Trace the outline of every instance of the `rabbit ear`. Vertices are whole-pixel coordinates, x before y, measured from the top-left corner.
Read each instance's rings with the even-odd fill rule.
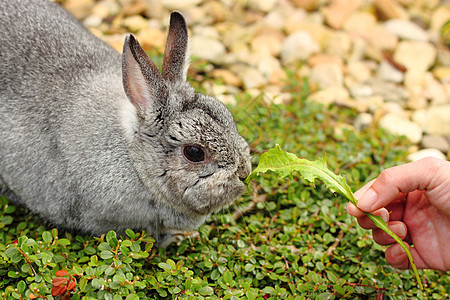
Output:
[[[123,50],[122,59],[123,86],[128,97],[140,112],[144,113],[149,110],[153,110],[162,105],[164,105],[167,93],[167,89],[162,76],[157,68],[133,36],[131,34],[126,36]]]
[[[169,29],[163,63],[162,70],[162,74],[163,78],[172,82],[182,81],[186,81],[187,70],[189,66],[188,43],[188,29],[184,18],[182,14],[174,10],[171,15]]]

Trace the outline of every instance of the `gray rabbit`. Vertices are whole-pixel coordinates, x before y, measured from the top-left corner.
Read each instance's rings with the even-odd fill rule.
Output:
[[[197,93],[186,81],[188,62],[188,30],[183,16],[177,12],[172,12],[163,65],[161,73],[131,34],[126,37],[122,56],[105,43],[93,36],[71,15],[55,3],[42,0],[1,0],[0,5],[0,193],[16,203],[22,204],[52,224],[71,230],[97,235],[113,230],[123,233],[126,228],[144,229],[151,233],[161,245],[166,245],[174,231],[195,229],[204,222],[208,215],[228,205],[238,197],[244,188],[242,181],[249,173],[251,168],[248,143],[239,135],[231,114],[223,104],[214,98]]]

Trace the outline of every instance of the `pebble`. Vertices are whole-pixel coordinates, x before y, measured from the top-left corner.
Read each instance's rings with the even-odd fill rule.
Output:
[[[295,5],[309,11],[313,10],[317,7],[318,1],[319,0],[291,0]]]
[[[138,32],[138,31],[149,27],[149,23],[147,19],[139,15],[136,15],[125,18],[122,22],[122,25],[132,32]]]
[[[216,69],[212,71],[212,76],[219,79],[223,80],[225,84],[238,87],[242,85],[242,81],[239,76],[238,76],[231,71],[227,69]]]
[[[327,105],[338,102],[340,103],[348,99],[349,97],[349,92],[344,87],[340,86],[330,86],[313,93],[308,96],[308,100],[326,105]]]
[[[321,90],[330,86],[342,86],[343,84],[344,77],[342,69],[340,65],[336,63],[320,63],[312,67],[311,72],[309,79],[309,83],[316,84]]]
[[[306,60],[310,55],[319,51],[320,47],[318,43],[314,41],[308,32],[304,31],[299,31],[287,36],[283,42],[281,52],[281,57],[283,65],[287,66],[297,61]]]
[[[433,74],[438,80],[442,81],[446,81],[450,82],[450,67],[438,67],[433,69]]]
[[[410,116],[408,114],[402,106],[402,105],[397,102],[387,101],[389,102],[384,103],[382,107],[384,114],[392,114],[397,115],[402,118],[406,119]]]
[[[241,64],[233,66],[230,67],[233,72],[237,74],[239,74],[240,78],[242,79],[244,88],[249,89],[255,89],[260,88],[267,84],[268,83],[268,79],[263,76],[260,71],[252,67],[243,65],[244,64]]]
[[[136,35],[136,37],[144,50],[152,50],[157,49],[162,52],[165,48],[166,38],[165,34],[159,29],[155,28],[151,28],[150,27],[139,30],[139,31]]]
[[[444,160],[447,160],[446,156],[440,151],[436,149],[430,148],[425,148],[427,149],[422,149],[416,152],[412,153],[407,156],[407,160],[412,161],[410,162],[416,161],[422,159],[426,157],[433,157]]]
[[[203,3],[203,0],[182,0],[184,1],[176,0],[160,0],[162,6],[166,8],[171,11],[174,10],[179,10],[181,11],[188,10],[194,7],[199,6],[202,1]]]
[[[373,90],[373,95],[379,96],[386,101],[393,101],[397,102],[402,103],[407,100],[410,95],[406,89],[402,86],[394,83],[372,78],[367,82]]]
[[[412,115],[412,120],[420,126],[424,132],[435,135],[450,136],[450,104],[444,105],[432,106],[428,108],[422,109],[415,111]]]
[[[373,121],[373,117],[372,114],[368,113],[360,113],[355,119],[353,124],[356,130],[360,132],[365,129],[370,127],[371,126]]]
[[[432,44],[424,42],[408,41],[401,41],[397,47],[393,56],[394,60],[400,64],[404,65],[408,70],[412,70],[425,71],[429,69],[434,63],[436,58],[436,50]]]
[[[347,64],[347,72],[349,76],[354,79],[358,82],[364,82],[371,78],[371,70],[367,63],[366,63],[362,61],[352,61]]]
[[[403,39],[422,42],[427,42],[429,38],[426,31],[416,24],[408,20],[395,19],[391,19],[384,23],[384,27],[390,32],[394,34],[400,38]]]
[[[379,120],[379,126],[389,132],[395,135],[401,136],[405,136],[409,139],[411,143],[419,143],[422,137],[422,130],[419,125],[409,120],[402,118],[397,115],[393,114],[388,114],[384,116]]]
[[[435,79],[431,73],[427,73],[427,75],[424,90],[424,94],[427,99],[429,99],[431,105],[434,106],[450,103],[450,95],[446,90],[442,84],[436,79]]]
[[[266,53],[276,57],[280,55],[282,47],[282,42],[285,36],[278,31],[267,29],[261,31],[252,39],[251,44],[251,48],[253,52]]]
[[[277,3],[277,0],[249,0],[248,3],[249,7],[256,10],[264,12],[266,12],[266,13],[270,11],[274,8]]]
[[[382,61],[379,65],[376,74],[377,78],[381,80],[386,81],[397,83],[401,83],[403,81],[404,77],[404,73],[400,71],[396,68],[390,63],[386,61]]]
[[[327,44],[326,49],[326,53],[332,55],[343,58],[348,57],[352,47],[352,38],[348,33],[344,32],[334,32],[330,37]]]
[[[444,153],[447,153],[450,149],[450,144],[448,140],[442,136],[436,135],[424,135],[421,142],[421,146],[424,148],[434,148]]]
[[[450,20],[450,8],[447,4],[447,6],[441,6],[436,9],[433,13],[431,17],[430,26],[431,30],[436,31],[436,32],[440,30],[445,23]]]
[[[330,6],[326,7],[323,12],[327,24],[331,27],[335,29],[341,29],[343,26],[347,18],[362,4],[362,0],[336,0],[331,2]]]
[[[195,36],[190,38],[190,45],[191,55],[210,62],[215,63],[219,63],[223,61],[226,50],[224,45],[218,40],[203,36]]]
[[[389,19],[407,19],[409,18],[408,14],[402,6],[397,1],[393,0],[374,0],[374,5],[377,10],[384,18]]]
[[[393,33],[389,31],[384,27],[380,25],[376,25],[373,30],[371,30],[368,34],[368,40],[370,44],[378,49],[383,50],[387,50],[391,51],[395,49],[397,45],[399,40],[398,36]]]
[[[344,28],[346,31],[355,34],[357,34],[363,37],[367,37],[369,32],[375,28],[377,24],[376,18],[373,14],[366,12],[355,12],[345,21]]]
[[[85,18],[89,15],[90,15],[95,4],[94,0],[67,0],[67,1],[64,6],[67,10],[79,20],[83,20]]]

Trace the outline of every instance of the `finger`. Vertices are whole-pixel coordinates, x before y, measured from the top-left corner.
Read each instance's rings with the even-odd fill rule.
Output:
[[[409,261],[407,254],[399,244],[395,244],[388,248],[385,253],[386,261],[392,266],[399,269],[410,269],[412,268]],[[412,248],[407,244],[413,258],[415,264],[418,269],[426,269],[430,267],[421,257],[417,252],[416,248]]]
[[[354,193],[355,198],[359,199],[371,186],[376,179],[374,179],[370,181],[364,185],[364,186]]]
[[[367,229],[371,229],[378,228],[368,216],[364,214],[363,216],[359,217],[358,218],[358,224],[363,228]],[[381,209],[376,211],[371,214],[373,214],[379,216],[387,223],[389,220],[389,215],[388,211],[384,208]]]
[[[372,235],[375,242],[381,245],[389,245],[397,242],[389,235],[382,230],[377,228],[372,231]],[[407,234],[407,229],[406,225],[402,222],[398,221],[393,221],[388,223],[388,227],[402,240],[406,238]]]
[[[380,175],[364,193],[358,199],[358,208],[364,211],[371,212],[387,205],[396,199],[400,193],[406,193],[418,190],[433,189],[438,183],[433,178],[441,163],[432,158],[425,158],[418,161],[390,168],[382,171]]]
[[[347,212],[351,215],[355,217],[360,217],[365,216],[365,213],[361,210],[356,207],[353,203],[349,202],[347,204]]]
[[[347,212],[351,215],[355,217],[360,217],[365,215],[365,213],[361,210],[356,207],[352,202],[348,202],[347,207]],[[355,198],[357,199],[363,195],[367,189],[369,189],[375,179],[373,179],[360,189],[354,193]]]
[[[386,210],[388,211],[389,215],[389,220],[392,221],[402,221],[403,219],[405,207],[405,202],[402,200],[398,200],[398,199],[386,206]],[[401,194],[403,199],[404,199],[406,194]]]

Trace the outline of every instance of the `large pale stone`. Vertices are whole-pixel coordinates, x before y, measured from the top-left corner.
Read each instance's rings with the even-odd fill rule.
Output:
[[[344,78],[341,66],[335,63],[322,63],[314,66],[311,70],[311,74],[309,79],[311,84],[317,84],[318,87],[322,89],[331,86],[342,86]]]
[[[423,130],[425,132],[429,134],[441,135],[445,136],[450,134],[450,103],[445,105],[432,106],[429,108],[415,111],[412,115],[412,120],[419,125]]]
[[[323,12],[325,17],[326,23],[331,27],[337,29],[341,29],[348,17],[361,6],[363,0],[336,0],[331,2],[330,6],[326,7]]]
[[[203,36],[195,36],[190,39],[191,55],[196,57],[210,61],[210,62],[219,63],[224,59],[225,51],[225,46],[218,40]]]
[[[162,5],[166,8],[170,10],[177,10],[184,11],[195,7],[199,5],[203,0],[182,0],[184,1],[176,0],[161,0]]]
[[[434,64],[436,57],[436,50],[434,46],[429,43],[424,42],[408,41],[401,41],[395,51],[394,56],[394,60],[403,65],[409,70],[413,70],[424,71],[428,70]]]
[[[296,61],[306,60],[310,55],[320,50],[320,46],[317,42],[313,40],[309,33],[305,31],[300,31],[290,35],[284,40],[282,45],[281,56],[283,64],[287,65],[295,62]]]
[[[377,76],[380,80],[393,82],[397,83],[401,83],[403,81],[404,77],[404,73],[400,71],[393,66],[389,62],[385,61],[382,61],[377,70]]]
[[[345,101],[349,98],[349,94],[347,90],[344,88],[340,86],[330,86],[326,88],[325,88],[314,93],[308,96],[308,100],[312,101],[326,105],[328,105],[332,103]]]
[[[408,20],[391,19],[385,22],[384,27],[390,32],[402,39],[406,39],[416,41],[424,42],[428,41],[428,35],[426,31],[416,24]]]
[[[422,159],[426,157],[434,157],[439,159],[446,160],[446,156],[443,153],[436,149],[430,148],[426,148],[428,149],[423,149],[416,152],[412,153],[407,156],[407,160],[411,161],[416,161]]]
[[[438,150],[444,153],[448,152],[450,148],[450,145],[446,138],[442,136],[436,135],[425,135],[422,140],[421,144],[423,148],[433,148]]]
[[[387,114],[381,118],[379,122],[379,126],[389,132],[395,135],[401,136],[405,136],[413,143],[417,143],[421,141],[422,135],[422,131],[419,125],[406,119],[402,118],[397,115]]]

